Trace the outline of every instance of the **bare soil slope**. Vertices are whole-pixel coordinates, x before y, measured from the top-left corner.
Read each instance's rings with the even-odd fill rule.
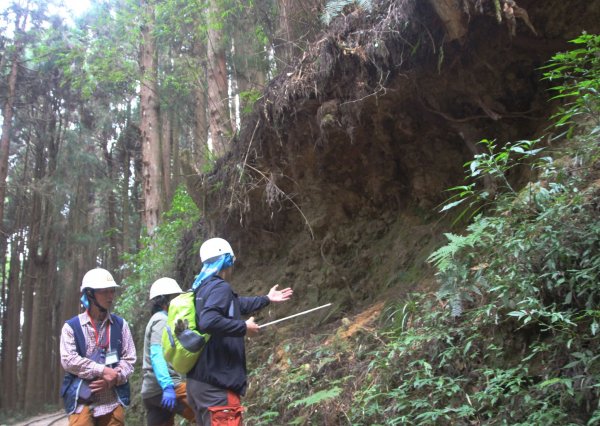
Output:
[[[519,14],[497,14],[492,1],[440,2],[436,4],[462,4],[461,9],[445,15],[431,6],[436,2],[403,0],[374,2],[373,10],[347,9],[296,63],[272,81],[250,116],[244,118],[242,132],[234,141],[233,149],[211,175],[195,177],[188,182],[193,197],[206,214],[206,220],[188,242],[219,234],[233,243],[237,258],[235,283],[241,294],[265,292],[274,282],[295,287],[295,305],[275,308],[265,315],[274,317],[333,301],[336,308],[300,324],[303,330],[361,311],[376,302],[400,300],[407,291],[435,291],[433,272],[425,259],[443,240],[450,220],[439,215],[436,207],[448,197],[447,188],[463,183],[463,164],[479,151],[478,141],[484,138],[505,142],[542,136],[553,107],[540,69],[555,52],[568,49],[568,41],[585,31],[600,31],[600,1],[518,0]],[[181,261],[187,283],[199,266],[194,252]],[[528,177],[518,174],[511,177],[518,185]],[[456,28],[465,30],[458,38]]]

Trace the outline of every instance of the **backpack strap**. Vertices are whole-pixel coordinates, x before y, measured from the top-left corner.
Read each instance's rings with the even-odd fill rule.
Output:
[[[122,347],[122,338],[123,318],[111,313],[111,317],[113,328],[111,325],[111,332],[110,345],[111,349],[117,350],[120,355]]]

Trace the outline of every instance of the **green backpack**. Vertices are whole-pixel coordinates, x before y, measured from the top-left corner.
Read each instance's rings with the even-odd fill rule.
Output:
[[[186,374],[192,369],[210,337],[210,334],[198,331],[196,320],[196,313],[195,304],[196,292],[189,291],[179,295],[170,301],[168,312],[167,325],[164,329],[161,341],[165,360],[173,366],[174,370],[182,374]],[[176,332],[176,325],[180,319],[187,327],[182,332]]]

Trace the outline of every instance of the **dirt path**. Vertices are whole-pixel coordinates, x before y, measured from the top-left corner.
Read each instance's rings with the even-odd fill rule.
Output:
[[[68,426],[68,421],[66,413],[63,411],[58,411],[58,412],[42,414],[25,420],[18,423],[10,424],[10,426],[64,426]],[[7,423],[6,426],[9,426]]]

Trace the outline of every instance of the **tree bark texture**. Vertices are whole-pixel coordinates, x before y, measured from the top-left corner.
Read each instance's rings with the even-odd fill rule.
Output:
[[[20,232],[12,238],[11,245],[10,269],[7,282],[8,292],[7,299],[6,320],[3,326],[2,361],[2,385],[5,390],[13,389],[18,389],[18,348],[21,343],[20,322],[20,318],[22,302],[22,290],[19,278],[21,270],[21,263],[20,256],[24,248],[23,239]],[[2,392],[0,406],[9,410],[13,410],[17,408],[18,400],[18,393],[13,391]]]
[[[173,144],[176,143],[173,139],[173,124],[172,124],[174,116],[172,109],[169,109],[160,116],[162,121],[161,156],[161,171],[163,187],[163,195],[162,199],[163,205],[162,211],[167,210],[172,198],[172,194],[171,181],[172,171],[171,167],[172,163],[171,156],[171,152]]]
[[[46,372],[58,370],[58,346],[52,344],[52,340],[45,337],[49,334],[53,336],[57,334],[55,316],[56,303],[53,297],[55,295],[56,253],[55,211],[51,200],[43,193],[34,190],[30,219],[29,256],[27,279],[31,280],[30,288],[33,296],[30,312],[24,312],[24,316],[31,318],[30,336],[22,349],[29,354],[24,370],[25,381],[24,410],[30,411],[44,404],[47,400],[47,395],[58,387],[57,376]],[[56,168],[61,126],[58,110],[52,110],[53,106],[58,107],[54,100],[46,98],[41,109],[39,122],[44,123],[44,127],[35,132],[39,136],[35,142],[35,156],[34,179],[41,188],[41,182],[47,179],[51,180]]]
[[[78,238],[69,238],[65,251],[68,267],[64,272],[63,280],[63,294],[61,298],[62,304],[61,308],[63,321],[68,319],[78,313],[80,304],[79,297],[81,279],[85,273],[85,265],[93,264],[93,260],[94,256],[90,247],[90,243],[83,244]],[[90,194],[90,184],[89,180],[80,180],[75,192],[72,203],[69,209],[68,228],[72,236],[76,236],[85,235],[91,231],[88,226],[90,209],[88,207],[88,194]]]
[[[44,285],[47,284],[43,276],[45,258],[41,244],[42,234],[43,209],[41,193],[34,191],[32,199],[29,217],[30,227],[28,246],[29,254],[25,276],[26,300],[24,315],[24,327],[27,332],[22,350],[25,354],[23,374],[24,378],[24,409],[29,411],[38,405],[36,388],[38,387],[43,359],[40,347],[42,330],[40,326],[45,315],[40,309],[46,309],[41,302],[47,303],[44,299]],[[44,175],[44,162],[43,147],[38,145],[35,148],[35,181],[41,181]]]
[[[10,299],[15,300],[14,289],[7,288],[7,280],[5,268],[6,263],[7,237],[10,231],[5,228],[5,206],[10,148],[15,103],[17,94],[17,81],[23,44],[21,35],[24,31],[27,23],[28,14],[17,9],[14,23],[14,27],[16,35],[14,49],[11,59],[11,65],[6,86],[7,91],[5,101],[2,110],[2,126],[0,140],[0,259],[2,275],[2,306],[0,310],[0,314],[2,321],[2,345],[0,349],[0,360],[3,366],[7,363],[15,369],[0,368],[0,379],[1,383],[13,382],[16,369],[16,358],[13,359],[12,348],[11,346],[14,342],[11,335],[13,327],[12,322],[9,327],[9,321],[14,321],[13,313],[7,305]],[[0,398],[0,407],[3,407],[5,402],[11,409],[16,406],[15,393],[5,392],[11,394]],[[7,330],[10,326],[11,330]]]
[[[109,263],[104,266],[116,274],[115,279],[121,279],[118,273],[119,267],[119,257],[123,250],[120,237],[121,233],[121,228],[117,216],[117,199],[115,191],[108,191],[106,195],[107,199],[107,209],[108,227],[110,231],[108,236],[109,240]],[[118,180],[114,156],[112,150],[109,150],[108,143],[109,135],[103,135],[102,140],[102,150],[106,165],[107,174],[110,182],[116,186]]]
[[[161,168],[160,163],[161,159],[159,107],[157,73],[157,56],[154,33],[154,21],[155,17],[154,4],[148,1],[142,1],[143,15],[141,54],[141,88],[140,92],[141,122],[140,127],[142,135],[143,192],[144,204],[144,221],[148,235],[152,235],[159,223],[161,211]]]
[[[208,105],[206,63],[201,63],[197,68],[197,72],[196,83],[194,87],[195,109],[194,141],[193,148],[193,159],[199,171],[208,163],[208,156],[209,152],[208,141],[208,137],[209,127],[207,111]],[[193,49],[193,53],[196,58],[205,58],[207,52],[206,45],[198,40],[194,40]]]
[[[220,21],[220,11],[217,0],[211,0],[209,3],[209,21],[207,55],[208,106],[210,130],[210,135],[213,151],[217,157],[221,157],[227,152],[229,141],[232,136],[232,125],[229,104],[228,79],[226,65],[226,47]]]
[[[138,197],[137,182],[139,182],[139,176],[132,169],[137,169],[140,162],[141,154],[141,141],[139,128],[132,121],[132,111],[131,104],[128,103],[125,129],[119,137],[120,147],[119,166],[123,174],[120,184],[120,195],[122,222],[122,246],[124,251],[134,250],[135,246],[131,244],[132,239],[137,242],[140,233],[132,231],[132,224],[139,223],[138,208],[139,202]],[[136,174],[134,182],[131,182],[132,172]]]
[[[7,290],[2,328],[2,350],[0,362],[2,373],[2,383],[4,389],[20,389],[19,382],[19,372],[21,368],[20,357],[18,349],[24,342],[22,338],[21,319],[23,296],[23,286],[21,282],[22,262],[21,257],[24,252],[25,244],[23,225],[26,221],[28,199],[26,193],[16,193],[14,199],[16,210],[13,232],[10,237],[10,255],[8,276],[5,277]],[[19,409],[19,391],[13,392],[1,392],[0,397],[0,407],[9,410]],[[19,184],[24,185],[28,173],[27,164],[29,153],[29,146],[25,148],[23,173],[19,178]]]
[[[6,190],[6,181],[8,174],[8,162],[14,111],[14,105],[16,97],[17,81],[20,58],[23,48],[23,44],[20,35],[25,29],[27,21],[27,15],[23,16],[17,11],[15,22],[16,39],[12,59],[11,70],[8,79],[6,99],[3,108],[3,112],[2,135],[0,139],[0,229],[2,235],[5,234],[3,225]]]
[[[173,141],[172,145],[171,162],[171,172],[172,178],[170,186],[171,189],[170,192],[171,195],[170,200],[172,200],[176,190],[181,182],[180,151],[179,142],[181,130],[181,124],[178,119],[172,129],[172,137]]]

